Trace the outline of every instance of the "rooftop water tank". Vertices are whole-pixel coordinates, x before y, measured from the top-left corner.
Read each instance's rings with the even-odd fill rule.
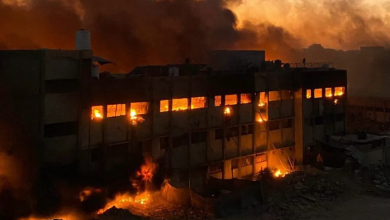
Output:
[[[76,50],[91,50],[91,37],[90,32],[84,29],[80,29],[80,30],[76,32]]]

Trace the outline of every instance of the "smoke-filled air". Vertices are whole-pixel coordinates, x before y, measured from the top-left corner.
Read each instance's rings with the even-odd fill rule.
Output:
[[[92,45],[95,53],[116,63],[112,71],[127,72],[138,65],[174,63],[181,62],[187,57],[199,63],[204,60],[206,51],[214,49],[259,49],[266,50],[268,59],[282,59],[288,61],[296,61],[291,58],[296,50],[314,43],[320,43],[326,46],[341,49],[353,49],[363,45],[380,45],[385,46],[390,44],[390,32],[386,31],[390,25],[390,1],[384,0],[320,0],[316,1],[300,0],[133,0],[119,0],[113,1],[93,0],[1,0],[0,11],[3,20],[0,24],[0,49],[34,49],[38,48],[61,49],[74,49],[74,32],[81,28],[89,29],[92,34]]]

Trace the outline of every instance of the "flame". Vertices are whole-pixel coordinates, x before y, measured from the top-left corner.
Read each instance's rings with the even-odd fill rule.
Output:
[[[93,114],[93,118],[102,119],[103,117],[99,110],[97,110],[95,109]]]
[[[224,111],[224,115],[229,116],[233,115],[232,114],[232,108],[230,107],[225,107]]]
[[[135,125],[144,121],[144,118],[140,117],[142,116],[137,115],[137,114],[136,110],[132,109],[130,112],[130,120],[133,125]]]
[[[265,105],[265,103],[261,102],[259,103],[259,107],[264,107]]]
[[[277,169],[274,173],[274,177],[278,178],[283,177],[284,177],[290,172],[282,172],[282,171],[278,169],[278,171]]]
[[[335,99],[334,102],[335,105],[337,105],[339,101],[338,99]]]
[[[100,209],[97,213],[98,214],[102,214],[109,209],[110,209],[115,206],[115,207],[124,209],[128,209],[133,206],[133,207],[136,206],[137,208],[141,208],[145,207],[151,203],[153,201],[150,193],[148,192],[143,192],[145,193],[140,193],[136,195],[131,195],[128,193],[121,194],[117,194],[114,199],[108,202],[104,208]]]
[[[261,116],[258,121],[258,122],[262,123],[267,121],[268,120],[264,118],[264,120]]]

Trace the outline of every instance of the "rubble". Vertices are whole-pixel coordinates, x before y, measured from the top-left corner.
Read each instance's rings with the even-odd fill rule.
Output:
[[[360,180],[363,183],[368,183],[373,185],[383,190],[388,191],[390,192],[390,167],[388,166],[371,165],[371,166],[366,167],[356,172],[359,174]]]
[[[128,210],[126,209],[119,209],[114,206],[102,214],[97,217],[99,218],[95,220],[140,220],[144,219],[144,218],[134,215]]]

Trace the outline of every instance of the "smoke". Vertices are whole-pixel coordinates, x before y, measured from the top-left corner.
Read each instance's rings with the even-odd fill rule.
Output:
[[[347,50],[359,48],[361,46],[390,46],[390,32],[388,31],[390,27],[390,0],[317,0],[313,1],[309,0],[247,0],[239,4],[233,4],[229,6],[236,12],[239,20],[239,28],[248,20],[254,23],[261,23],[268,22],[283,29],[302,41],[304,45],[309,45],[315,43],[320,43],[328,47]]]
[[[182,63],[187,56],[195,62],[204,62],[207,51],[215,49],[269,49],[271,54],[276,51],[280,54],[291,49],[293,45],[297,45],[298,40],[281,28],[269,23],[261,23],[248,24],[243,28],[237,28],[237,18],[234,12],[227,7],[228,4],[241,4],[236,0],[133,0],[117,0],[113,2],[102,0],[63,0],[59,1],[45,0],[16,1],[4,0],[0,6],[0,12],[7,21],[0,24],[0,49],[22,49],[49,48],[74,49],[74,32],[81,28],[89,29],[92,34],[92,46],[96,54],[111,60],[116,63],[112,70],[127,72],[138,65],[176,63]]]

